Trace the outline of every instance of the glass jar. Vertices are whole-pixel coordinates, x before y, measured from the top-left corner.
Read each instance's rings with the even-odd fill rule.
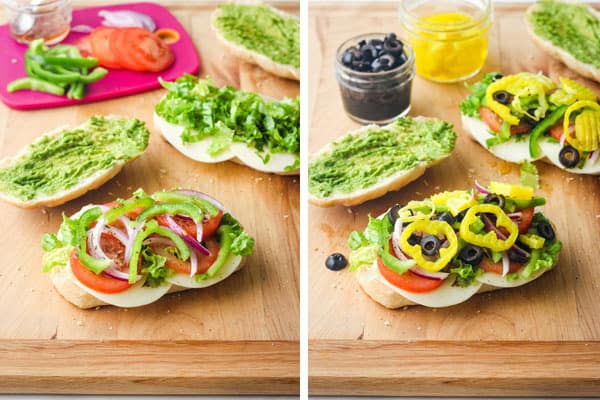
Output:
[[[63,40],[69,34],[72,15],[72,6],[70,0],[3,0],[5,7],[12,37],[17,41],[21,43],[27,43],[36,39],[42,38],[48,44],[54,44]]]
[[[440,82],[452,82],[464,80],[478,73],[483,66],[487,57],[488,49],[488,32],[492,22],[492,13],[491,0],[402,0],[400,6],[400,19],[415,53],[417,74],[427,79]]]
[[[375,123],[380,124],[385,124],[405,115],[410,111],[410,102],[412,81],[415,73],[414,65],[415,59],[414,54],[409,45],[404,42],[403,50],[406,60],[403,64],[391,70],[378,72],[361,72],[353,70],[343,65],[342,58],[345,50],[364,40],[368,42],[372,39],[381,39],[387,34],[383,33],[372,33],[354,37],[341,44],[336,53],[336,76],[340,89],[342,99],[346,113],[354,120],[363,124]]]

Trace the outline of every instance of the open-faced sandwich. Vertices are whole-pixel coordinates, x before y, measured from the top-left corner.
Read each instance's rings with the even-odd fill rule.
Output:
[[[488,189],[477,184],[477,190],[442,192],[420,201],[411,201],[405,205],[395,205],[378,218],[371,218],[364,232],[352,232],[348,241],[351,252],[349,259],[350,269],[355,272],[363,290],[377,302],[389,308],[418,304],[430,307],[445,307],[461,303],[481,292],[524,285],[540,277],[557,263],[562,246],[556,235],[556,227],[536,208],[546,203],[544,197],[533,197],[533,188],[491,181]]]
[[[0,160],[0,199],[20,207],[27,208],[46,206],[57,206],[97,188],[119,173],[126,163],[132,161],[144,152],[148,146],[149,132],[142,121],[114,116],[93,116],[83,124],[74,128],[62,127],[41,136],[15,156]]]
[[[217,87],[208,79],[202,80],[190,75],[185,75],[172,82],[160,81],[169,92],[155,107],[154,122],[164,138],[180,152],[191,159],[206,163],[215,163],[229,160],[246,165],[260,171],[286,175],[297,175],[299,171],[300,127],[300,106],[299,99],[267,100],[255,93],[236,90],[232,86]]]
[[[531,5],[527,10],[525,19],[528,32],[536,44],[549,55],[560,60],[570,68],[583,76],[593,79],[600,82],[600,13],[590,5],[574,1],[543,0]]]
[[[406,117],[397,120],[385,126],[370,125],[344,135],[328,144],[311,156],[309,164],[309,201],[317,206],[327,207],[338,205],[352,206],[382,196],[387,192],[400,189],[423,175],[426,169],[440,162],[451,154],[455,145],[456,135],[451,124],[434,118],[418,117],[414,118]]]
[[[275,75],[299,81],[300,77],[300,26],[298,18],[268,5],[259,3],[252,4],[234,3],[224,3],[216,9],[211,18],[211,25],[218,39],[229,52],[241,59],[250,63],[255,64]]]
[[[582,84],[566,78],[560,78],[560,86],[541,74],[525,73],[504,76],[494,73],[485,74],[483,80],[470,86],[471,93],[460,105],[463,127],[474,139],[496,156],[507,161],[518,163],[543,159],[566,171],[581,174],[600,174],[600,106],[594,92]]]
[[[100,205],[87,205],[70,217],[65,216],[57,234],[45,234],[42,240],[43,255],[43,271],[48,272],[57,291],[68,301],[81,308],[89,308],[108,304],[121,307],[138,307],[154,302],[167,293],[211,286],[225,279],[242,266],[242,258],[252,253],[254,241],[244,230],[236,219],[217,201],[205,194],[188,190],[164,191],[148,195],[138,189],[131,198]]]

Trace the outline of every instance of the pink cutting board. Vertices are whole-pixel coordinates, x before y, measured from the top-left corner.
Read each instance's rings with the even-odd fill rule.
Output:
[[[195,74],[199,69],[199,59],[193,43],[186,31],[173,15],[165,7],[152,3],[131,3],[101,7],[96,7],[74,10],[71,26],[84,24],[96,27],[101,25],[101,19],[98,15],[99,10],[121,10],[126,9],[144,13],[152,17],[157,25],[157,29],[168,28],[175,30],[180,33],[180,41],[170,45],[175,55],[175,62],[170,68],[158,73],[144,73],[122,70],[112,70],[102,79],[86,86],[86,96],[81,100],[74,100],[49,94],[26,90],[10,93],[6,91],[7,83],[17,78],[26,77],[23,56],[27,46],[14,41],[10,35],[8,25],[0,25],[0,48],[2,54],[0,58],[0,99],[11,108],[26,110],[31,109],[57,107],[91,102],[128,95],[154,89],[160,86],[157,80],[159,76],[166,80],[173,80],[185,73]],[[87,34],[71,32],[62,43],[73,43]]]

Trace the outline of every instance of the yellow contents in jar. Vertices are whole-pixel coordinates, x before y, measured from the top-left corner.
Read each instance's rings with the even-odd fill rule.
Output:
[[[478,72],[485,62],[488,50],[487,27],[476,24],[471,16],[457,12],[449,12],[435,14],[420,18],[417,23],[417,30],[409,33],[409,41],[413,48],[416,58],[416,71],[420,76],[435,81],[450,82],[468,78]]]

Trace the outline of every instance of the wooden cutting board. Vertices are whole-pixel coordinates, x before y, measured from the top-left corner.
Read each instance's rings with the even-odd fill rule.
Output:
[[[102,102],[51,110],[16,111],[0,105],[0,157],[11,155],[45,131],[63,124],[79,124],[91,115],[115,113],[145,120],[152,133],[147,152],[104,186],[62,206],[50,209],[24,210],[0,203],[0,364],[0,392],[57,393],[118,393],[137,394],[156,393],[269,394],[298,393],[299,377],[299,199],[298,178],[266,174],[229,162],[212,165],[196,163],[184,157],[164,141],[152,123],[152,111],[164,90]],[[256,240],[255,254],[249,257],[245,268],[220,284],[204,290],[194,290],[167,296],[152,305],[136,309],[120,309],[108,306],[95,310],[80,310],[64,300],[53,288],[48,277],[42,273],[40,239],[43,233],[57,231],[64,213],[71,214],[87,203],[102,203],[118,197],[126,197],[139,186],[149,192],[176,186],[195,189],[211,194],[229,207]],[[210,75],[218,85],[229,84],[275,97],[294,96],[300,91],[298,83],[276,78],[255,67],[240,62],[222,51],[209,27],[209,16],[216,5],[192,1],[171,1],[166,4],[192,36],[203,62],[201,76]],[[287,3],[280,8],[297,14],[298,5]]]
[[[476,296],[464,304],[442,309],[428,309],[420,306],[397,310],[386,310],[362,292],[353,274],[347,271],[331,272],[324,267],[325,257],[336,250],[348,255],[346,240],[351,230],[364,230],[368,214],[378,215],[394,204],[422,198],[440,191],[471,188],[474,181],[505,180],[515,182],[518,178],[518,166],[500,161],[469,139],[460,124],[459,103],[468,93],[463,84],[437,84],[417,77],[414,82],[411,114],[442,118],[454,124],[459,135],[455,152],[450,158],[428,171],[422,178],[401,190],[353,208],[338,207],[327,209],[309,206],[309,316],[309,385],[312,394],[443,395],[520,395],[600,395],[600,267],[597,242],[600,235],[600,184],[597,177],[572,175],[549,165],[537,163],[541,178],[541,194],[547,197],[546,215],[556,223],[564,248],[558,267],[525,287],[503,290]],[[358,127],[344,113],[334,73],[334,54],[339,43],[358,33],[400,31],[396,4],[312,4],[309,11],[310,75],[309,90],[310,150],[314,151],[347,131]],[[505,74],[523,71],[543,72],[555,80],[561,75],[590,84],[599,95],[600,85],[584,80],[536,48],[526,33],[523,19],[524,5],[496,5],[490,39],[489,56],[483,71],[498,71]]]

